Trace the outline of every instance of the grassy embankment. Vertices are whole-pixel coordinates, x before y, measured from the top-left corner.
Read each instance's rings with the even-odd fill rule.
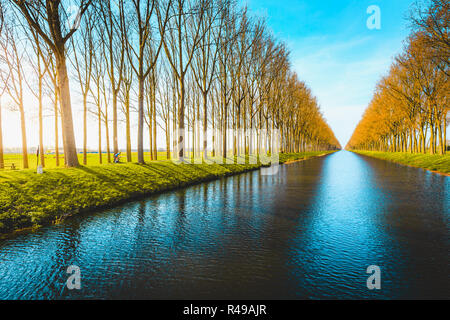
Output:
[[[381,152],[357,151],[353,151],[356,153],[380,159],[390,161],[409,166],[421,168],[446,175],[450,175],[450,154],[442,155],[420,154],[403,153]]]
[[[9,170],[11,164],[15,165],[17,169],[23,169],[23,162],[21,154],[16,154],[6,153],[4,156],[4,162]],[[56,163],[56,158],[55,154],[45,154],[45,167],[48,169],[57,168]],[[99,153],[87,153],[87,166],[93,166],[100,165],[99,157]],[[37,163],[37,158],[35,154],[28,154],[29,169],[36,169]],[[158,160],[167,160],[167,152],[158,152]],[[137,152],[132,152],[132,162],[138,162]],[[103,164],[107,164],[108,158],[106,153],[102,153],[102,158]],[[64,159],[63,155],[60,155],[60,167],[64,167]],[[120,158],[122,162],[126,162],[126,153],[122,153]],[[80,164],[84,163],[83,162],[83,154],[79,153],[78,156]],[[150,153],[144,153],[144,157],[146,160],[150,160]],[[111,161],[113,161],[113,155],[111,152],[110,157]]]
[[[93,166],[81,166],[77,168],[56,168],[46,169],[43,175],[37,175],[34,170],[0,170],[0,235],[12,232],[19,229],[30,228],[57,223],[69,215],[118,204],[125,201],[164,191],[172,190],[193,184],[260,168],[261,164],[176,164],[170,161],[155,161],[144,165],[132,164],[108,164]],[[284,163],[290,161],[309,158],[327,153],[325,152],[309,152],[297,154],[286,154],[280,155],[280,162]]]

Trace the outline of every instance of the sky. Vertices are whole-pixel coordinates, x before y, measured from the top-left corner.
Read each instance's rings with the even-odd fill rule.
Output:
[[[253,15],[266,18],[268,26],[276,38],[286,43],[291,53],[292,68],[296,71],[300,79],[306,82],[318,100],[324,115],[344,148],[370,101],[377,82],[389,69],[395,55],[401,52],[404,40],[409,33],[407,15],[414,0],[238,0],[247,5]],[[21,146],[20,120],[18,111],[12,112],[4,96],[2,103],[2,119],[4,144],[5,148],[16,148]],[[38,143],[38,120],[36,99],[28,93],[25,98],[27,111],[27,133],[28,147],[36,147]],[[79,89],[75,81],[71,79],[73,113],[76,139],[78,148],[82,147],[82,130],[76,130],[82,127],[82,101],[77,93]],[[52,148],[54,139],[53,110],[44,109],[44,133],[46,147]],[[381,30],[369,30],[366,24],[368,17],[367,8],[372,5],[378,5],[381,13]],[[94,117],[89,117],[88,124],[88,141],[88,148],[95,150],[97,146],[97,125]],[[125,135],[118,135],[119,146],[122,150],[126,146]],[[158,130],[158,146],[165,146],[163,132]],[[134,128],[138,125],[133,121],[132,142],[134,147],[137,139]],[[119,122],[119,132],[124,132],[125,123]],[[148,136],[144,134],[144,146],[148,146]]]
[[[319,102],[324,115],[342,146],[346,145],[370,101],[376,84],[381,77],[387,73],[395,55],[401,52],[404,40],[409,35],[407,16],[414,1],[411,0],[314,0],[243,0],[254,15],[265,17],[276,38],[284,41],[290,50],[292,66],[302,80],[306,82]],[[366,22],[371,15],[366,12],[370,5],[376,5],[380,8],[381,18],[381,29],[369,29]]]

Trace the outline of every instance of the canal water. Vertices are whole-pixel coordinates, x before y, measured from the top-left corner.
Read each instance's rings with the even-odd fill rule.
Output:
[[[0,299],[288,299],[337,299],[450,298],[449,255],[450,178],[419,169],[403,166],[342,151],[328,156],[281,166],[278,175],[264,176],[258,171],[227,178],[152,197],[115,208],[73,218],[59,225],[42,228],[36,232],[0,242]],[[79,266],[81,273],[81,290],[67,290],[66,283],[68,277],[67,268],[72,265]],[[380,266],[381,274],[381,290],[367,289],[367,268],[372,265]]]

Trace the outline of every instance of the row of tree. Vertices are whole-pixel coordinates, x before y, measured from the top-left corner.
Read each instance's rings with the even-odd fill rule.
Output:
[[[446,153],[446,130],[449,124],[449,99],[450,87],[449,76],[450,54],[449,28],[450,14],[450,3],[446,0],[432,0],[429,6],[425,8],[417,7],[410,18],[414,28],[412,33],[407,40],[404,52],[397,56],[388,74],[379,81],[373,99],[356,129],[347,147],[351,149],[376,150],[381,151],[442,154]]]
[[[340,146],[322,115],[317,102],[305,84],[291,71],[288,53],[284,44],[276,41],[267,29],[264,21],[250,17],[245,8],[240,8],[231,0],[79,0],[74,7],[72,1],[50,0],[0,0],[2,16],[0,63],[2,67],[0,75],[4,93],[8,95],[20,113],[22,130],[23,164],[27,168],[26,119],[24,92],[26,87],[35,94],[39,118],[40,163],[45,166],[43,126],[43,110],[50,107],[54,115],[56,157],[59,162],[58,128],[60,117],[65,165],[77,167],[78,161],[73,122],[70,81],[75,81],[76,93],[82,102],[83,128],[83,163],[87,164],[88,122],[91,117],[97,121],[99,158],[102,163],[102,141],[106,140],[107,162],[111,161],[110,154],[119,152],[119,121],[125,122],[127,160],[131,162],[133,120],[137,116],[137,150],[139,163],[144,163],[144,131],[148,134],[151,161],[158,158],[157,132],[164,132],[168,159],[172,156],[182,160],[189,157],[225,156],[279,151],[286,152],[336,149]],[[279,150],[273,150],[276,135],[280,136]],[[2,165],[1,130],[0,126],[0,166]],[[192,152],[188,153],[188,141]]]

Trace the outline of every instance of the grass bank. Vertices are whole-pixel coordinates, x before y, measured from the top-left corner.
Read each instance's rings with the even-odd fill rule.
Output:
[[[420,154],[403,153],[395,152],[397,153],[387,152],[380,152],[358,151],[353,151],[356,153],[376,158],[390,161],[405,165],[410,166],[421,168],[446,175],[450,175],[450,154],[442,155]]]
[[[112,206],[126,201],[143,197],[156,193],[175,189],[198,183],[257,169],[262,166],[258,164],[176,164],[170,161],[155,161],[144,165],[134,164],[112,164],[93,166],[81,166],[77,168],[58,168],[46,169],[43,175],[37,175],[34,170],[0,170],[0,235],[9,234],[15,230],[33,228],[60,222],[67,216],[100,208]],[[326,152],[310,152],[295,154],[280,154],[280,163],[301,159],[307,159],[324,154]]]
[[[14,153],[4,153],[4,161],[7,168],[9,168],[13,164],[18,169],[23,169],[23,159],[22,154]],[[60,165],[59,168],[56,164],[56,154],[45,154],[45,166],[47,169],[60,168],[64,168],[64,158],[63,154],[59,154],[59,158]],[[86,159],[87,157],[87,166],[94,166],[101,165],[100,160],[100,153],[88,153]],[[29,169],[36,169],[38,161],[36,154],[29,153],[28,156]],[[167,160],[167,152],[158,152],[158,160]],[[108,161],[108,156],[106,152],[102,152],[102,163],[107,165]],[[137,152],[131,152],[132,162],[138,162],[138,157]],[[144,153],[144,158],[147,162],[151,160],[149,151]],[[126,152],[122,152],[121,157],[121,161],[126,161],[127,157]],[[83,153],[78,154],[79,163],[82,164],[83,162]],[[112,163],[114,158],[113,153],[110,154],[110,159]]]

